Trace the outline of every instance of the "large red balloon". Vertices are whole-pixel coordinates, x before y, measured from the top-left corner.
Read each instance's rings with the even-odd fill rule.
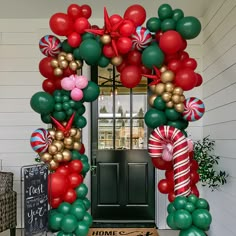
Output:
[[[159,191],[164,194],[168,194],[169,192],[173,191],[174,187],[174,186],[173,182],[166,179],[163,179],[159,181],[158,186]]]
[[[121,20],[122,22],[122,17],[121,16],[117,14],[112,14],[114,15],[110,16],[110,21],[111,25],[113,25],[119,23]]]
[[[178,71],[175,77],[175,85],[180,87],[185,91],[187,91],[193,89],[196,85],[197,81],[196,76],[193,70],[186,68],[187,69],[182,69]]]
[[[129,52],[127,58],[129,64],[132,65],[137,65],[137,66],[141,65],[142,59],[142,55],[140,51],[136,50],[133,50]]]
[[[82,39],[81,35],[76,32],[72,32],[67,38],[68,38],[68,44],[72,47],[76,48],[77,47],[81,44],[82,40]]]
[[[70,172],[70,170],[67,165],[60,165],[56,170],[56,172],[65,176],[68,176]]]
[[[137,26],[141,26],[145,21],[146,17],[146,12],[144,8],[141,5],[135,4],[127,8],[124,14],[124,19],[132,20],[137,28]]]
[[[57,14],[52,15],[49,22],[50,27],[53,32],[58,35],[62,36],[66,36],[73,32],[73,22],[72,20],[67,14],[63,13],[55,13]]]
[[[53,94],[53,93],[56,89],[56,87],[54,81],[56,81],[51,79],[47,79],[43,81],[42,86],[43,90],[48,93]]]
[[[177,72],[180,68],[181,70],[181,67],[182,65],[180,60],[176,59],[171,59],[173,60],[170,60],[167,66],[169,67],[167,68],[174,72]]]
[[[134,21],[128,20],[124,20],[122,24],[119,29],[121,35],[124,36],[128,37],[135,33],[136,32],[136,28],[134,23],[132,22]]]
[[[139,84],[142,78],[141,71],[140,67],[132,65],[128,65],[130,66],[126,66],[122,71],[120,75],[120,80],[122,84],[122,85],[128,88],[133,88]]]
[[[194,70],[197,68],[197,63],[195,59],[191,58],[186,58],[188,59],[184,59],[182,62],[183,69],[184,68],[188,68]]]
[[[128,37],[119,37],[119,38],[116,43],[117,48],[120,53],[122,54],[126,54],[131,50],[132,46],[132,40]]]
[[[92,10],[90,6],[86,4],[82,5],[81,6],[82,16],[88,19],[88,17],[89,19],[92,13]]]
[[[172,161],[168,161],[168,162],[164,160],[161,158],[152,158],[152,162],[154,166],[158,169],[163,170],[171,170],[173,169],[173,165]]]
[[[74,20],[81,16],[82,12],[81,7],[79,5],[75,4],[71,4],[67,9],[67,14]]]
[[[85,30],[90,28],[90,24],[87,18],[83,17],[81,17],[77,19],[76,20],[74,24],[74,28],[75,30],[78,34],[82,34],[85,33]]]
[[[83,168],[83,164],[82,163],[80,160],[71,160],[73,161],[69,162],[68,166],[71,173],[75,173],[73,172],[79,173],[81,172]]]
[[[83,181],[83,177],[79,174],[74,172],[74,173],[69,174],[68,177],[70,183],[70,187],[74,189],[75,188],[80,185]]]
[[[51,61],[55,58],[50,57],[46,57],[42,59],[39,64],[39,71],[43,77],[44,76],[45,78],[49,78],[51,79],[55,78],[54,72],[54,68],[51,65]]]
[[[76,199],[77,195],[76,196],[76,191],[73,189],[71,188],[67,190],[63,198],[64,201],[69,203],[73,203]]]

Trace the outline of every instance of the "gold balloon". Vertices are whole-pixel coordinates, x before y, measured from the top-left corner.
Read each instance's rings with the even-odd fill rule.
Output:
[[[155,94],[159,95],[163,94],[163,93],[165,90],[165,85],[162,83],[160,83],[156,85],[155,90]]]
[[[82,134],[81,130],[77,129],[77,132],[75,136],[73,137],[75,141],[77,141],[81,139]]]
[[[156,99],[157,95],[154,94],[154,95],[149,96],[148,98],[148,102],[151,107],[153,107],[154,101]]]
[[[78,68],[78,66],[76,62],[75,61],[71,61],[69,64],[70,69],[74,71],[76,71]]]
[[[58,151],[58,149],[56,145],[51,144],[50,146],[49,144],[48,151],[49,153],[53,155],[57,153]]]
[[[166,107],[171,108],[175,107],[174,106],[174,105],[173,101],[170,101],[166,103]]]
[[[100,39],[103,44],[109,44],[111,41],[111,36],[109,35],[104,35],[100,37]]]
[[[64,69],[68,67],[68,62],[65,60],[60,60],[62,61],[58,61],[60,62],[58,63],[60,68]]]
[[[64,144],[67,146],[73,145],[74,141],[72,137],[65,137],[64,140]]]
[[[174,87],[173,83],[169,82],[165,84],[165,91],[168,92],[172,93],[174,89]]]
[[[49,164],[50,165],[49,169],[51,170],[55,170],[59,167],[59,163],[54,160],[51,160]]]
[[[76,60],[75,63],[76,61],[77,67],[78,69],[82,68],[83,64],[84,63],[80,60]]]
[[[175,87],[173,93],[179,95],[183,95],[183,89],[180,87]]]
[[[58,67],[59,65],[58,60],[57,59],[53,59],[52,61],[51,59],[50,65],[54,68]]]
[[[57,132],[56,130],[55,136],[56,140],[63,140],[64,138],[64,133],[62,131],[58,130]]]
[[[73,149],[77,150],[78,151],[81,149],[82,145],[80,142],[74,142],[73,145]]]
[[[64,143],[61,141],[55,140],[55,142],[54,140],[52,144],[56,146],[58,148],[58,152],[61,152],[64,148]]]
[[[153,85],[149,86],[150,91],[154,93],[155,91],[156,85]]]
[[[65,52],[61,52],[58,54],[58,58],[60,56],[64,56],[64,57],[68,54]]]
[[[66,56],[64,55],[58,55],[58,61],[61,61],[66,59]]]
[[[180,99],[180,95],[175,94],[171,96],[173,97],[171,98],[174,103],[177,104],[181,102]]]
[[[162,66],[160,69],[161,74],[162,73],[166,71],[168,69],[167,66]]]
[[[182,103],[177,103],[179,104],[175,104],[174,107],[176,111],[182,113],[184,110],[184,104]]]
[[[40,159],[44,162],[50,162],[52,159],[52,155],[47,152],[40,154]]]
[[[161,81],[164,83],[172,82],[175,76],[175,75],[171,70],[167,70],[161,74]]]
[[[74,60],[73,54],[69,53],[66,55],[66,60],[69,61],[69,62]]]
[[[54,129],[50,128],[49,130],[48,128],[48,131],[50,135],[53,139],[55,139],[55,135],[56,131]]]
[[[186,98],[184,97],[186,96],[182,95],[180,97],[180,102],[184,102]]]
[[[57,76],[61,76],[63,74],[63,70],[60,68],[55,68],[54,71],[54,75]]]
[[[62,152],[63,157],[63,161],[68,162],[71,160],[72,156],[71,151],[70,151],[66,149]]]
[[[69,132],[70,134],[70,136],[75,136],[77,132],[77,129],[75,128],[71,128]]]
[[[58,153],[53,156],[53,160],[55,160],[57,162],[62,162],[63,160],[63,154],[60,152]]]
[[[111,64],[115,66],[119,66],[122,62],[123,60],[121,56],[116,56],[111,59]]]
[[[165,102],[169,102],[171,99],[171,93],[167,92],[165,92],[162,94],[162,98]]]

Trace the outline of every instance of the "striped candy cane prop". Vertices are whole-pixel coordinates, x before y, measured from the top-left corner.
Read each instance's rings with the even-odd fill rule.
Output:
[[[187,196],[191,193],[190,182],[190,162],[188,152],[189,152],[188,143],[186,138],[182,132],[178,129],[174,127],[170,126],[161,126],[153,130],[149,138],[148,147],[148,151],[151,158],[162,158],[162,153],[165,145],[169,144],[173,145],[173,159],[174,177],[174,181],[175,185],[174,187],[175,195],[178,196],[182,195]]]

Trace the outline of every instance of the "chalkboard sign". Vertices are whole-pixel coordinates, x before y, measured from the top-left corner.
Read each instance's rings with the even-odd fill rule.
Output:
[[[24,178],[24,218],[24,236],[41,235],[46,235],[48,223],[48,199],[47,195],[48,175],[48,165],[37,165],[23,168]]]

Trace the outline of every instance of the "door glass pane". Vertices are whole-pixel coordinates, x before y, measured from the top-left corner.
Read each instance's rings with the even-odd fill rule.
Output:
[[[113,120],[111,119],[99,119],[98,122],[98,149],[112,149],[114,148],[113,143]]]
[[[138,88],[134,88],[136,89],[133,89],[133,108],[132,117],[133,117],[137,118],[136,117],[140,118],[144,117],[144,115],[147,110],[147,94],[143,93],[136,93]],[[142,88],[145,89],[147,88]]]
[[[116,124],[115,128],[116,132],[116,142],[115,140],[116,145],[116,149],[130,149],[130,120],[128,119],[116,119]]]
[[[112,96],[108,93],[109,89],[111,89],[111,87],[105,87],[107,88],[101,87],[100,90],[100,94],[98,100],[98,108],[99,118],[111,118],[113,117],[113,113],[112,108],[113,110],[112,104],[113,100]]]
[[[132,136],[132,148],[135,149],[146,149],[147,147],[147,127],[144,123],[144,120],[142,119],[133,119]]]
[[[116,112],[115,116],[118,117],[130,117],[130,89],[127,88],[117,87],[115,89],[116,93],[115,94],[115,107]]]

